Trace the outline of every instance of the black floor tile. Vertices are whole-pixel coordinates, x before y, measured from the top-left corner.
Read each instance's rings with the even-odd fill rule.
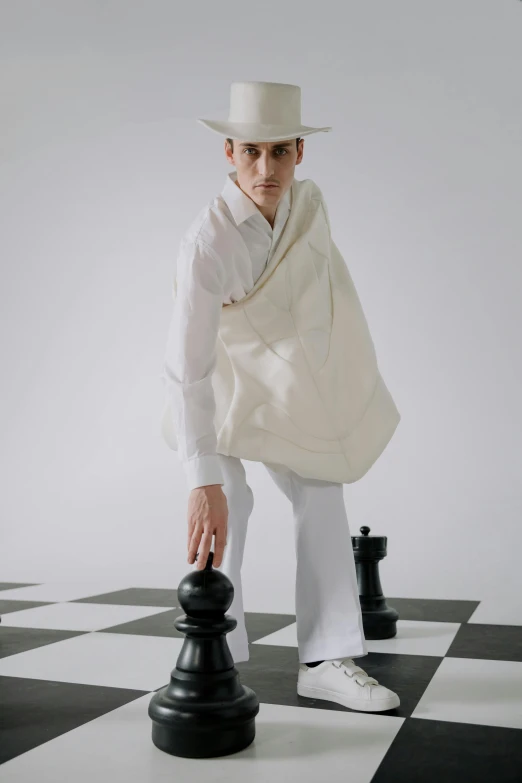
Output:
[[[522,779],[522,747],[520,730],[460,723],[410,718],[402,726],[370,783],[519,783]]]
[[[40,680],[0,676],[0,702],[2,706],[0,713],[0,764],[5,762],[144,695],[147,691]]]

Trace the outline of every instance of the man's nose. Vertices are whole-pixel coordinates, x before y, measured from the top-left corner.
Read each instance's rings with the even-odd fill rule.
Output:
[[[273,159],[271,158],[269,153],[262,153],[258,161],[258,166],[259,170],[265,174],[265,176],[269,175],[274,170]]]

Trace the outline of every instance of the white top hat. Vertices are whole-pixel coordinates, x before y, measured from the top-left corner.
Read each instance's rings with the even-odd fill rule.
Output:
[[[253,142],[260,141],[277,141],[300,137],[314,133],[330,131],[332,127],[312,127],[301,124],[301,88],[291,84],[257,81],[248,81],[244,82],[232,82],[230,92],[230,106],[228,122],[197,118],[197,121],[219,134],[232,139],[240,139]]]

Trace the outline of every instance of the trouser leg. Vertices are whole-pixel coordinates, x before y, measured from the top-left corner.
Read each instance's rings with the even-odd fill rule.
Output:
[[[223,491],[227,499],[228,510],[227,539],[221,565],[215,569],[221,571],[231,580],[234,588],[234,596],[231,606],[226,612],[236,619],[237,625],[226,637],[230,651],[235,663],[249,660],[248,639],[245,624],[242,589],[241,572],[247,532],[248,521],[253,509],[254,501],[253,492],[248,484],[244,467],[240,459],[236,457],[219,454],[224,480]],[[215,541],[211,549],[215,550]]]
[[[295,597],[297,638],[300,663],[346,657],[356,658],[368,654],[364,634],[353,550],[343,494],[343,484],[301,477],[290,469],[275,470],[265,465],[276,484],[292,503],[294,522],[296,557],[296,574]]]

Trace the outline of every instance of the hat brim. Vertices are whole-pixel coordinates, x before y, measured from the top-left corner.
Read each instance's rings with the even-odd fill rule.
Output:
[[[252,123],[234,123],[197,118],[197,121],[213,131],[227,138],[242,140],[253,142],[260,141],[278,141],[296,138],[319,132],[327,132],[332,130],[332,127],[314,127],[302,125],[296,126],[287,126]]]

